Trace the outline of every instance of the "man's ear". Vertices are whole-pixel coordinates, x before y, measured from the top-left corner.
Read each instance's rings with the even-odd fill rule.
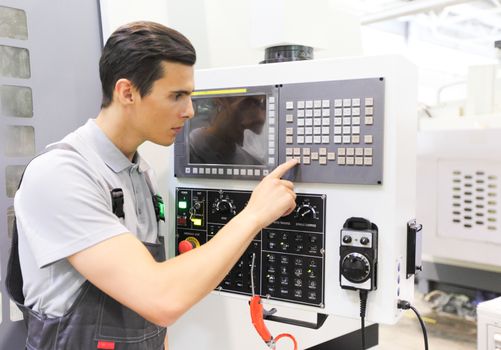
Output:
[[[137,95],[136,90],[130,80],[122,78],[116,82],[114,91],[115,97],[120,104],[124,105],[128,105],[133,104]]]

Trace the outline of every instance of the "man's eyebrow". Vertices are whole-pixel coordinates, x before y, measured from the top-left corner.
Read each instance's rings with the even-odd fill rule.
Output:
[[[192,94],[192,91],[184,90],[175,90],[177,91],[172,91],[173,94],[177,94],[190,95]]]

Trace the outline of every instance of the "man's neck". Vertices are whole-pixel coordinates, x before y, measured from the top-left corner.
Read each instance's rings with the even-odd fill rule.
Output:
[[[117,148],[131,161],[139,146],[144,140],[141,140],[135,131],[127,121],[127,115],[111,106],[105,109],[102,109],[96,119],[96,123],[98,126]]]

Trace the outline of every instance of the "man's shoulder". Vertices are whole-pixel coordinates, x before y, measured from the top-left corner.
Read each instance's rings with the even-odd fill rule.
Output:
[[[33,158],[27,167],[27,173],[36,171],[49,172],[56,172],[71,168],[78,167],[88,168],[88,163],[86,159],[74,149],[68,148],[61,148],[55,147]]]
[[[88,185],[94,183],[96,187],[101,187],[98,174],[93,169],[84,157],[74,150],[63,148],[56,148],[42,154],[34,158],[28,165],[23,176],[21,189],[24,187],[34,188],[49,187],[54,189],[60,187],[70,188],[84,183]]]

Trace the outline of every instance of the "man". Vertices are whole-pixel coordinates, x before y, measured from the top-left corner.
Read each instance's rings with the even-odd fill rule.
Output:
[[[149,167],[137,152],[138,146],[148,140],[160,145],[170,146],[186,121],[194,116],[190,95],[194,88],[193,67],[196,58],[194,49],[188,40],[178,32],[152,22],[136,22],[121,27],[112,34],[105,45],[100,62],[100,74],[103,92],[102,108],[99,115],[33,160],[27,168],[15,199],[20,265],[24,284],[9,263],[9,289],[22,309],[28,326],[26,349],[162,349],[167,327],[218,285],[244,251],[258,231],[282,215],[290,213],[296,205],[293,183],[280,179],[285,172],[297,164],[294,160],[283,164],[257,185],[246,208],[204,246],[164,262],[163,247],[158,237],[157,219],[152,195],[156,194]]]

